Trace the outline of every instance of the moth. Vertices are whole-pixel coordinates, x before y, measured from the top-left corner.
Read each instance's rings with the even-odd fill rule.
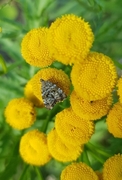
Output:
[[[67,96],[66,95],[61,88],[60,88],[55,84],[48,80],[46,80],[40,79],[41,85],[42,85],[41,90],[41,91],[43,102],[46,108],[50,110],[54,107],[56,103],[63,101]]]

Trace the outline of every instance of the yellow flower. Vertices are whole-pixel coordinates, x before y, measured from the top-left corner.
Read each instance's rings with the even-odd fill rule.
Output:
[[[111,59],[103,54],[102,53],[92,52],[87,56],[87,57],[84,63],[80,64],[82,65],[76,64],[74,65],[71,74],[71,79],[74,86],[75,91],[84,99],[88,100],[89,101],[93,101],[105,98],[106,97],[110,94],[115,86],[117,78],[117,73],[114,65]]]
[[[46,69],[42,69],[36,74],[34,76],[31,80],[32,88],[35,96],[41,101],[43,101],[42,99],[41,88],[41,84],[40,79],[47,80],[48,80],[53,83],[57,85],[58,87],[62,89],[65,94],[68,95],[70,91],[70,81],[67,74],[65,74],[65,72],[61,70],[59,70],[55,68],[44,68]]]
[[[70,100],[73,111],[80,117],[87,120],[95,120],[99,119],[103,116],[107,114],[112,104],[112,95],[110,95],[107,97],[103,99],[90,102],[90,101],[82,99],[75,91],[73,91],[70,96]]]
[[[31,65],[39,67],[43,67],[51,65],[54,60],[50,55],[49,52],[47,45],[47,40],[48,28],[37,28],[28,32],[24,37],[21,44],[21,50],[23,58],[27,61],[26,62],[30,64]]]
[[[16,129],[21,130],[29,127],[35,122],[36,118],[36,114],[33,103],[28,100],[24,98],[18,98],[11,100],[8,104],[5,110],[5,112],[6,122],[11,126]]]
[[[56,129],[54,129],[50,131],[47,137],[47,141],[50,154],[51,152],[52,157],[59,161],[64,162],[72,161],[77,159],[83,150],[83,145],[82,147],[80,146],[70,145],[72,144],[66,143],[66,144],[61,140],[56,131]]]
[[[32,130],[23,135],[20,141],[20,144],[19,151],[22,158],[26,163],[34,165],[39,166],[43,165],[49,162],[51,159],[50,153],[49,153],[47,145],[47,138],[45,134],[44,133],[37,130]]]
[[[122,76],[118,81],[117,86],[118,88],[117,93],[119,97],[119,100],[122,104]]]
[[[71,64],[76,62],[79,61],[81,62],[87,55],[90,50],[91,47],[94,39],[94,36],[89,24],[82,19],[82,18],[72,14],[68,14],[70,15],[65,15],[60,18],[57,18],[51,25],[49,29],[48,38],[48,44],[50,52],[56,60],[60,61],[65,64]]]
[[[104,163],[103,174],[103,180],[122,180],[122,155],[120,154],[116,154],[118,155],[115,155],[111,157]]]
[[[122,104],[118,102],[119,103],[114,104],[113,108],[110,110],[106,120],[108,128],[108,131],[113,134],[114,137],[122,138]]]
[[[36,107],[42,107],[43,106],[43,102],[42,102],[34,95],[31,83],[29,80],[28,83],[26,85],[24,89],[24,93],[25,97],[31,101]]]
[[[91,137],[94,132],[94,123],[91,121],[87,121],[81,118],[75,114],[71,108],[67,108],[60,112],[56,115],[55,123],[55,127],[58,134],[60,138],[61,138],[63,142],[72,144],[73,145],[80,145],[85,143],[89,141]]]
[[[80,162],[82,163],[73,163],[69,165],[62,171],[61,176],[61,180],[98,180],[98,177],[91,167],[90,167],[84,163]]]

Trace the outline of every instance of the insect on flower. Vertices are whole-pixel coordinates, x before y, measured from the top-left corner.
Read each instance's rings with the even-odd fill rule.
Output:
[[[55,84],[47,80],[46,81],[42,79],[40,79],[40,81],[42,85],[41,91],[42,95],[43,102],[46,108],[48,109],[52,109],[56,103],[63,101],[67,96],[66,95],[61,88],[60,88]]]

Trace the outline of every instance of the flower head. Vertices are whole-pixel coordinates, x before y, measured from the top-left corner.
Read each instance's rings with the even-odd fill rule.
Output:
[[[117,93],[119,96],[119,100],[122,104],[122,76],[118,81],[117,86],[118,88]]]
[[[84,99],[88,100],[89,101],[93,101],[105,98],[106,97],[111,93],[116,83],[117,77],[117,73],[114,65],[111,59],[103,54],[95,52],[91,52],[87,57],[84,63],[80,64],[82,65],[76,64],[74,65],[71,74],[71,79],[74,86],[75,91]]]
[[[98,180],[98,177],[91,167],[90,167],[84,163],[80,162],[82,163],[73,163],[69,165],[62,171],[61,176],[61,180]]]
[[[112,104],[112,95],[110,95],[107,97],[103,99],[90,102],[91,101],[85,100],[78,95],[75,91],[73,91],[70,96],[70,100],[73,111],[80,117],[87,120],[95,120],[99,119],[103,116],[107,114]]]
[[[81,148],[81,145],[79,146],[72,145],[68,143],[64,143],[58,135],[56,131],[56,129],[54,129],[50,131],[47,137],[47,139],[49,151],[54,158],[59,161],[64,162],[72,161],[77,159],[82,151],[83,151],[83,145]]]
[[[121,180],[122,178],[122,167],[121,169],[122,165],[122,155],[120,154],[116,154],[118,155],[115,155],[111,157],[108,159],[107,160],[104,164],[103,173],[103,179],[106,180]]]
[[[31,101],[36,107],[42,107],[43,106],[43,102],[42,102],[34,95],[31,83],[31,81],[28,81],[28,82],[25,87],[24,89],[24,93],[25,97]]]
[[[8,104],[5,110],[5,112],[6,122],[11,126],[16,129],[21,130],[29,127],[34,123],[36,118],[36,114],[33,103],[28,100],[29,99],[23,98],[17,98],[12,100],[8,103]]]
[[[114,135],[114,137],[122,138],[122,104],[118,102],[119,103],[114,104],[113,108],[110,110],[106,120],[108,128],[108,131]]]
[[[59,136],[62,140],[63,142],[77,145],[82,144],[83,144],[89,141],[91,137],[94,132],[94,123],[91,121],[87,121],[83,119],[76,115],[72,109],[71,108],[67,108],[60,112],[56,115],[55,123],[55,127],[57,132]]]
[[[45,67],[51,65],[54,60],[50,55],[49,52],[47,45],[47,40],[48,28],[37,28],[28,32],[24,37],[21,44],[21,50],[23,58],[27,61],[26,62],[30,64],[31,65],[39,67]]]
[[[34,165],[39,166],[43,165],[47,163],[51,160],[51,156],[48,150],[47,143],[47,138],[45,134],[37,130],[33,130],[31,131],[30,131],[23,135],[20,141],[20,144],[19,151],[22,158],[26,163]]]
[[[70,81],[67,74],[65,74],[65,72],[61,70],[59,70],[55,68],[44,68],[46,69],[42,69],[36,74],[34,76],[31,80],[31,83],[34,94],[40,101],[44,101],[42,99],[42,93],[41,95],[42,88],[42,84],[40,83],[40,79],[47,80],[48,80],[53,83],[57,85],[58,87],[62,89],[65,94],[68,95],[70,91]]]
[[[87,55],[90,50],[91,47],[94,39],[94,36],[89,24],[82,19],[82,18],[72,14],[68,14],[70,15],[65,15],[60,18],[57,18],[51,25],[49,29],[48,38],[48,44],[50,51],[54,58],[61,62],[65,64],[71,64],[76,62],[79,61],[81,62]]]

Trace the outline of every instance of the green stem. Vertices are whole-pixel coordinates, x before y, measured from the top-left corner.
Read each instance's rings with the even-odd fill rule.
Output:
[[[122,69],[122,64],[120,63],[116,60],[116,61],[113,59],[114,64],[119,68]]]
[[[90,162],[88,156],[87,151],[88,150],[84,149],[83,156],[83,162],[84,162],[88,165],[90,166]]]
[[[50,121],[51,117],[51,113],[49,113],[45,121],[44,122],[42,128],[41,126],[41,131],[45,133],[47,129],[49,121]]]
[[[56,106],[51,110],[49,110],[49,112],[45,121],[41,129],[41,131],[45,133],[47,129],[49,122],[49,121],[53,120],[52,119],[57,113],[59,109],[59,108],[60,107]]]
[[[18,61],[8,67],[7,72],[11,71],[12,70],[17,67],[17,66],[22,64],[26,62],[24,61]]]
[[[90,151],[89,150],[89,154],[90,154],[98,161],[102,164],[104,164],[104,162],[103,158],[100,157],[94,153]]]
[[[35,170],[38,178],[36,179],[40,180],[44,180],[42,176],[41,172],[38,167],[35,166]]]
[[[25,166],[21,176],[19,179],[19,180],[23,180],[23,179],[26,174],[26,172],[29,166],[28,164],[25,164]]]
[[[109,154],[102,149],[102,147],[98,147],[89,142],[86,144],[86,147],[94,153],[96,153],[94,154],[98,153],[104,156],[105,157],[109,158],[110,156],[110,154]],[[100,148],[101,148],[101,149],[100,150]]]
[[[0,63],[2,67],[3,71],[3,72],[0,73],[5,74],[7,71],[7,69],[5,61],[3,57],[2,56],[1,54],[0,57]]]

